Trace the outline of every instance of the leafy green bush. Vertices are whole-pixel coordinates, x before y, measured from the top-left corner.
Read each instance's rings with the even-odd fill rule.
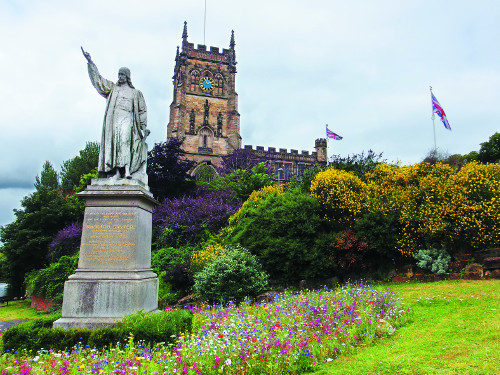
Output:
[[[367,260],[374,269],[382,271],[387,271],[395,265],[400,264],[407,261],[398,250],[397,245],[398,236],[401,230],[401,226],[398,213],[394,212],[386,212],[374,211],[364,213],[362,217],[354,224],[354,230],[358,238],[365,238],[374,248],[368,255]]]
[[[3,351],[11,351],[23,349],[28,350],[37,350],[41,348],[38,343],[37,333],[42,329],[47,328],[51,328],[54,321],[62,316],[59,314],[51,314],[36,320],[26,322],[10,328],[5,331],[2,336]]]
[[[88,345],[92,348],[101,348],[114,346],[118,343],[124,343],[124,341],[128,339],[129,333],[119,327],[104,327],[92,331],[88,340]]]
[[[356,236],[352,230],[347,230],[338,234],[336,239],[331,243],[330,248],[331,246],[329,257],[338,267],[338,275],[343,276],[354,274],[359,275],[371,270],[372,266],[369,260],[370,256],[374,249],[374,248],[365,238]]]
[[[189,269],[190,257],[193,252],[193,247],[188,246],[184,246],[179,248],[168,247],[152,251],[151,258],[152,267],[153,271],[157,273],[159,281],[159,293],[158,297],[159,303],[159,307],[164,307],[175,303],[184,295],[189,291],[193,284],[192,275]]]
[[[438,275],[442,275],[447,271],[449,263],[451,259],[450,255],[443,249],[438,250],[434,249],[422,249],[412,256],[417,260],[417,266],[423,269],[431,270],[434,274]]]
[[[34,351],[42,349],[64,350],[69,349],[76,345],[95,347],[99,349],[122,342],[132,335],[136,341],[142,340],[152,344],[162,342],[174,343],[179,332],[191,331],[192,319],[192,312],[181,310],[183,311],[171,311],[152,313],[139,312],[125,317],[116,327],[108,327],[92,330],[85,328],[77,328],[65,329],[52,327],[54,321],[60,318],[60,314],[55,314],[17,325],[6,330],[2,337],[3,351],[9,351],[30,350]]]
[[[233,227],[228,241],[234,244],[239,243],[257,257],[264,269],[270,276],[272,280],[285,284],[290,283],[294,284],[303,279],[327,278],[332,276],[334,265],[326,259],[328,244],[332,241],[330,224],[322,217],[321,208],[317,200],[297,190],[293,190],[279,194],[275,193],[266,195],[258,203],[244,204],[236,219],[230,222]]]
[[[143,340],[148,343],[162,342],[169,343],[174,343],[178,333],[191,331],[192,321],[192,312],[185,310],[179,310],[177,311],[168,311],[153,313],[146,313],[142,311],[127,316],[122,320],[121,327],[124,332],[130,333],[138,340]]]
[[[255,297],[266,289],[268,282],[268,276],[262,269],[262,267],[254,256],[247,250],[240,246],[236,245],[228,248],[223,254],[210,263],[200,272],[194,276],[195,280],[194,288],[203,300],[209,302],[227,302],[231,301],[238,302],[242,300],[246,297]]]
[[[62,303],[63,294],[65,281],[67,281],[69,276],[75,272],[78,262],[78,254],[71,256],[63,256],[56,262],[51,264],[46,268],[38,270],[34,270],[27,274],[25,280],[28,294],[32,296],[42,297],[50,300],[56,303]]]

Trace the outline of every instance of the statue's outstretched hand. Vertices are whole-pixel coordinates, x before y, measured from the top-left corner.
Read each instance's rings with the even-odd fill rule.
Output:
[[[93,61],[91,59],[91,55],[87,52],[83,50],[83,47],[81,47],[82,52],[85,58],[86,58],[88,62],[89,62]]]

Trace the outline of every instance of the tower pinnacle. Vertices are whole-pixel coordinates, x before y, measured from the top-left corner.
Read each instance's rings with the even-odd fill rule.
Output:
[[[234,50],[235,44],[234,34],[234,30],[233,29],[231,33],[230,48],[232,50]]]
[[[186,43],[187,43],[188,34],[187,33],[187,21],[184,22],[183,35],[182,33],[183,44]]]

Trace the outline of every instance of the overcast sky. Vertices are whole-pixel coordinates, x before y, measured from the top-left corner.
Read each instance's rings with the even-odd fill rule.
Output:
[[[437,148],[450,154],[474,151],[500,128],[500,2],[496,0],[414,0],[301,1],[287,0],[207,0],[206,25],[204,34],[204,0],[84,0],[1,0],[0,6],[0,226],[10,222],[21,198],[33,190],[33,183],[45,160],[49,160],[59,171],[62,162],[77,155],[87,142],[100,139],[105,100],[91,87],[80,45],[88,51],[104,77],[116,81],[119,66],[130,67],[134,86],[143,92],[148,108],[149,145],[165,140],[169,109],[172,98],[172,79],[176,46],[181,44],[183,22],[188,21],[188,41],[205,45],[228,48],[232,29],[235,33],[238,74],[236,78],[243,144],[313,151],[315,138],[325,137],[325,125],[345,138],[341,141],[329,141],[328,153],[344,156],[372,149],[391,161],[412,164],[420,161],[434,145],[429,85],[445,110],[452,128],[451,133],[436,119]]]

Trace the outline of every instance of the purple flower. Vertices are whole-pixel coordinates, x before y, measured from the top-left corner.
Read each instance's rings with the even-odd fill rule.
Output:
[[[62,256],[65,255],[71,255],[75,254],[78,250],[80,245],[82,232],[82,224],[76,222],[65,227],[58,232],[48,247],[48,257],[51,263],[57,260]]]
[[[202,236],[205,230],[214,232],[226,225],[228,218],[238,210],[241,204],[240,202],[228,202],[229,193],[224,191],[211,191],[200,190],[196,196],[185,196],[180,198],[166,199],[158,206],[153,210],[153,225],[157,228],[156,239],[162,246],[169,245],[175,246],[195,242]],[[169,232],[164,230],[169,228]]]

